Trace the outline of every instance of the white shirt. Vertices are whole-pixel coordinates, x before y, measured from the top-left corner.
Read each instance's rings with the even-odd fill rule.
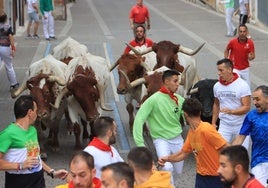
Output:
[[[225,108],[227,108],[233,110],[238,108],[242,106],[241,99],[242,97],[249,96],[251,95],[251,91],[249,86],[243,79],[239,78],[238,77],[235,81],[228,85],[223,85],[219,82],[218,82],[214,85],[213,92],[214,90],[214,95],[219,101],[220,109]],[[241,126],[243,122],[246,115],[246,114],[242,115],[238,115],[228,114],[220,112],[219,115],[220,120],[220,124],[231,126]]]
[[[111,152],[103,151],[99,149],[94,146],[87,146],[84,150],[84,151],[89,153],[90,154],[94,157],[94,163],[96,170],[96,177],[99,178],[101,177],[101,169],[102,167],[112,163],[118,162],[122,162],[124,161],[116,149],[112,146],[111,147],[113,153],[113,157],[111,154]]]
[[[249,4],[249,0],[239,0],[239,6],[240,14],[247,15],[248,15],[248,12],[246,8],[245,4]]]
[[[27,12],[30,13],[34,12],[35,10],[33,6],[33,4],[37,4],[37,0],[27,0]]]

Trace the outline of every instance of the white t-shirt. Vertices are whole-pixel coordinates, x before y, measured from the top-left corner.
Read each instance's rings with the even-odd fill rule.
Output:
[[[239,78],[238,77],[235,81],[228,85],[224,85],[219,82],[217,82],[214,86],[213,90],[214,92],[214,96],[219,100],[220,108],[220,109],[225,108],[232,109],[236,109],[242,106],[241,99],[242,97],[249,96],[251,95],[251,91],[249,86],[243,79]],[[246,114],[242,115],[238,115],[228,114],[220,112],[219,115],[220,120],[220,124],[230,126],[241,126],[243,122],[246,115]]]
[[[30,13],[34,12],[35,10],[33,6],[33,4],[37,4],[37,0],[27,0],[27,12]]]
[[[118,162],[122,162],[124,161],[116,149],[112,146],[111,146],[113,154],[113,156],[112,157],[111,152],[103,151],[99,149],[94,146],[87,146],[84,150],[84,151],[89,153],[90,154],[94,157],[94,163],[96,170],[96,177],[99,178],[101,177],[101,169],[102,167],[112,163]]]
[[[239,0],[239,6],[240,14],[247,15],[248,15],[248,14],[245,4],[249,4],[249,0]]]

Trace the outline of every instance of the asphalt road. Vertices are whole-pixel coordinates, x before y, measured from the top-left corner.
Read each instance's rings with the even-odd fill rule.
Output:
[[[113,64],[121,55],[125,47],[124,43],[127,42],[133,38],[133,34],[129,26],[128,19],[129,8],[136,2],[133,0],[115,0],[111,1],[103,0],[76,0],[76,4],[68,4],[67,13],[68,19],[65,21],[56,21],[55,26],[57,40],[49,42],[45,41],[42,34],[42,25],[39,29],[39,34],[42,40],[25,40],[25,28],[21,28],[15,37],[17,48],[17,53],[14,59],[14,65],[17,76],[21,84],[24,78],[26,69],[31,63],[40,59],[62,40],[69,36],[86,45],[91,53],[106,58],[109,64]],[[229,39],[225,37],[225,33],[226,29],[224,16],[213,11],[208,8],[201,5],[195,5],[182,0],[148,0],[144,2],[148,7],[151,13],[151,30],[148,31],[147,36],[157,42],[164,40],[169,40],[175,43],[194,49],[204,42],[207,42],[203,49],[195,56],[197,63],[198,74],[203,78],[217,78],[216,65],[216,61],[223,57],[223,51]],[[118,82],[117,71],[111,72],[111,83],[108,88],[106,95],[107,104],[114,108],[114,112],[103,112],[103,114],[112,116],[116,119],[118,126],[118,141],[116,146],[124,158],[130,149],[134,144],[132,137],[128,129],[128,119],[123,96],[117,95],[115,87]],[[251,71],[252,89],[261,84],[267,84],[267,75],[268,66],[267,62],[268,56],[267,52],[268,30],[264,31],[259,29],[253,25],[249,25],[250,34],[255,43],[256,51],[256,59],[251,62]],[[55,169],[60,168],[68,168],[69,159],[74,151],[74,136],[68,134],[64,125],[64,121],[62,119],[60,137],[60,152],[53,152],[48,149],[48,164]],[[10,122],[14,120],[13,113],[13,108],[14,100],[10,98],[8,81],[3,66],[0,70],[0,129],[2,129]],[[176,187],[185,188],[189,188],[194,187],[195,173],[195,163],[192,156],[185,161],[183,173],[176,180]],[[52,187],[63,182],[59,180],[52,180],[46,176],[47,187]],[[4,173],[0,171],[0,187],[4,187]],[[234,18],[235,24],[238,25],[237,18]],[[88,141],[84,141],[85,146]]]

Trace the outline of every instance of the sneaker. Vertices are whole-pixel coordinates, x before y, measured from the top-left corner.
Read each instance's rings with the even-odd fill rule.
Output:
[[[49,36],[50,39],[52,39],[56,40],[57,38],[54,36]]]
[[[28,35],[24,38],[27,39],[32,39],[34,37],[32,35]]]
[[[235,37],[237,33],[237,29],[235,29],[233,33],[233,34]]]
[[[233,37],[233,35],[226,34],[225,37]]]
[[[14,84],[16,85],[11,85],[10,88],[10,90],[13,90],[18,88],[19,87],[19,83]]]
[[[40,37],[36,34],[32,36],[34,37],[32,38],[36,39],[40,39]]]

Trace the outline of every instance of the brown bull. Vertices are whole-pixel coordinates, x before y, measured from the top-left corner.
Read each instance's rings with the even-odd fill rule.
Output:
[[[157,54],[156,55],[157,63],[153,70],[157,69],[163,66],[165,66],[171,69],[175,69],[181,72],[183,72],[184,68],[180,63],[178,60],[178,55],[176,54],[180,52],[187,55],[192,56],[199,52],[199,50],[203,47],[205,43],[204,43],[199,47],[195,50],[192,50],[181,45],[178,45],[173,43],[169,41],[161,41],[157,43],[154,43],[152,47],[150,47],[145,50],[141,52],[138,51],[133,47],[131,45],[127,44],[135,53],[139,55],[143,55],[153,51]]]

